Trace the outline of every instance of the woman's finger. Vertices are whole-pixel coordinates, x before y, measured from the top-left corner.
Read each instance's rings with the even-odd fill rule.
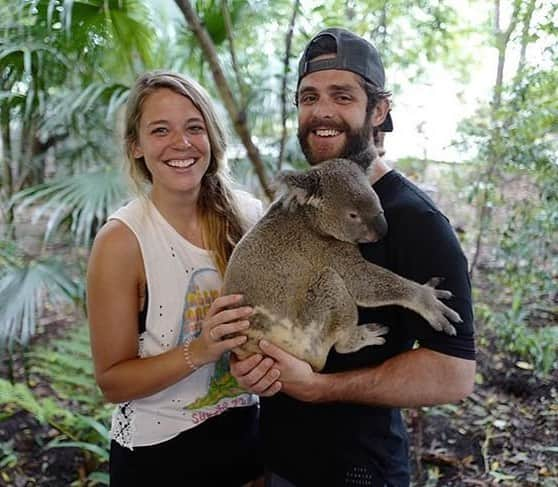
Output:
[[[231,307],[239,306],[243,299],[243,295],[238,294],[229,295],[221,296],[217,297],[212,303],[207,313],[207,317],[210,317],[218,313],[222,310]]]
[[[250,321],[245,320],[240,321],[218,325],[215,325],[210,331],[210,337],[217,341],[228,335],[246,330],[250,325]]]
[[[215,326],[220,324],[234,322],[246,319],[252,314],[254,308],[247,306],[236,308],[222,311],[212,316],[209,321]]]

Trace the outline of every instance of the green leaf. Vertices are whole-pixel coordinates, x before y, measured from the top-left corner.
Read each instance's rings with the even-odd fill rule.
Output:
[[[81,441],[66,441],[56,438],[45,446],[46,449],[55,448],[78,448],[84,450],[89,451],[95,454],[100,461],[104,462],[108,462],[109,458],[109,453],[107,449],[99,446],[95,444]]]
[[[49,214],[45,236],[45,241],[49,239],[59,228],[66,219],[70,219],[71,229],[76,243],[90,243],[94,233],[106,220],[109,214],[121,205],[127,193],[126,185],[122,173],[114,166],[105,166],[83,174],[79,174],[60,180],[50,182],[24,190],[14,196],[13,203],[18,205],[20,210],[32,205],[38,205],[33,214],[37,221],[43,214]]]
[[[0,278],[0,349],[7,346],[11,348],[15,342],[26,345],[35,332],[38,315],[44,304],[47,292],[51,303],[73,302],[80,298],[81,292],[79,288],[70,276],[62,263],[51,257],[26,262],[7,270]]]

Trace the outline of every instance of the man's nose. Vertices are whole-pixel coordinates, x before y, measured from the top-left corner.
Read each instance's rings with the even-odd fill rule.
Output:
[[[313,110],[312,114],[315,119],[333,118],[334,113],[333,104],[327,100],[319,99],[313,106]]]

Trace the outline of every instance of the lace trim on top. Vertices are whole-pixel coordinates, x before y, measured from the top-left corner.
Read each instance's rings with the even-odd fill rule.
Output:
[[[131,402],[128,402],[117,405],[112,417],[111,434],[111,438],[124,447],[132,449],[132,433],[134,412],[135,412]]]

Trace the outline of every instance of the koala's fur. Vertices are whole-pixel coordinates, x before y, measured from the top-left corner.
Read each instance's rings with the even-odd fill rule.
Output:
[[[247,333],[249,340],[234,351],[240,359],[261,351],[257,344],[263,337],[311,364],[314,370],[319,371],[324,367],[331,346],[339,353],[349,353],[368,345],[382,345],[387,328],[377,324],[357,325],[357,306],[374,307],[385,305],[400,305],[419,313],[437,330],[455,335],[455,330],[448,320],[461,321],[459,315],[438,300],[451,297],[451,292],[434,289],[435,280],[422,286],[365,260],[356,243],[376,241],[385,234],[387,227],[379,200],[366,175],[370,157],[356,161],[338,159],[327,161],[305,172],[286,172],[280,177],[285,191],[270,207],[264,216],[240,241],[233,252],[226,272],[223,294],[242,293],[245,297],[245,303],[256,308]]]

